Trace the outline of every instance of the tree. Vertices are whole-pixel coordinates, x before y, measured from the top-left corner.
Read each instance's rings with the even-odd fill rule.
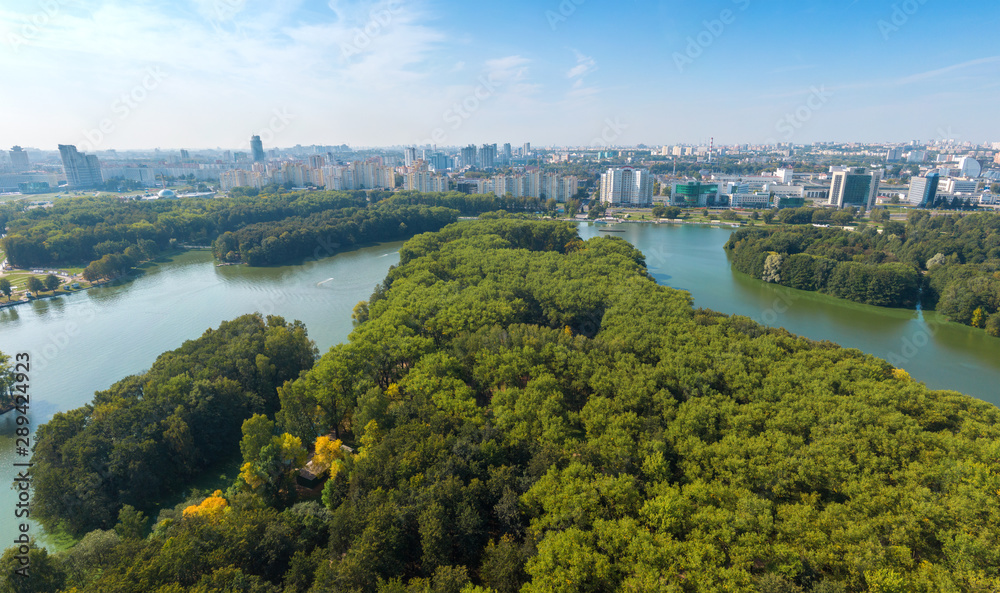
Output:
[[[986,323],[987,315],[982,307],[977,307],[973,313],[970,325],[975,328],[984,328]]]
[[[7,299],[9,301],[13,291],[12,286],[8,278],[0,278],[0,294],[3,294]]]
[[[119,537],[123,539],[141,539],[144,537],[148,521],[144,514],[130,505],[124,505],[119,512],[118,521],[114,528]]]
[[[48,274],[44,280],[45,289],[49,291],[53,292],[61,285],[61,280],[57,276],[53,274]]]
[[[17,382],[15,374],[9,364],[10,358],[2,352],[0,352],[0,408],[4,408],[15,405],[16,393],[13,388]]]
[[[32,292],[38,294],[46,289],[45,283],[39,278],[34,276],[29,276],[27,283],[27,289]]]

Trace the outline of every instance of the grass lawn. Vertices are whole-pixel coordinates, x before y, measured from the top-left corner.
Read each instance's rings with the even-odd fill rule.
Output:
[[[239,474],[243,460],[238,451],[233,458],[218,462],[208,468],[192,481],[184,491],[172,495],[162,500],[146,515],[152,519],[149,526],[153,526],[159,512],[167,509],[171,509],[185,502],[195,494],[211,495],[215,490],[225,490],[234,483]]]
[[[27,289],[27,284],[30,277],[36,277],[43,281],[46,275],[32,274],[28,272],[9,272],[2,276],[10,280],[13,290],[11,300],[17,300],[23,297],[24,293]],[[53,293],[49,291],[44,291],[35,296],[47,296],[65,294],[71,294],[79,291],[90,284],[84,281],[80,281],[81,289],[71,289],[64,283]],[[7,302],[7,298],[3,298],[1,302]]]

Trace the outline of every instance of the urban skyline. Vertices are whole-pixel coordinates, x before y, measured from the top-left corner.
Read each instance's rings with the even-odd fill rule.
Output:
[[[1000,125],[990,101],[999,83],[1000,58],[992,44],[991,24],[1000,11],[996,4],[978,0],[962,6],[922,1],[833,4],[728,0],[696,4],[639,1],[611,6],[577,0],[543,3],[465,4],[423,1],[266,3],[241,0],[191,0],[175,3],[86,0],[71,3],[54,1],[0,9],[0,31],[7,48],[0,61],[21,92],[3,94],[0,108],[18,116],[5,123],[4,145],[40,146],[75,144],[83,151],[183,146],[249,148],[249,135],[258,134],[271,146],[329,142],[354,146],[463,145],[501,136],[532,138],[537,145],[597,146],[706,142],[711,132],[719,144],[836,141],[904,141],[914,138],[955,138],[981,143]],[[961,32],[962,44],[926,43],[926,39],[945,39],[949,31]],[[489,22],[490,35],[472,33]],[[628,29],[627,39],[605,33]]]

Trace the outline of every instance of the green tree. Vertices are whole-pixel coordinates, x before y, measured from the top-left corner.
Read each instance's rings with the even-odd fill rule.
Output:
[[[32,292],[36,294],[40,293],[46,289],[45,283],[39,278],[35,276],[30,276],[27,281],[27,289]]]
[[[11,283],[9,279],[0,276],[0,294],[3,294],[9,302],[13,291]]]
[[[133,539],[140,539],[144,537],[147,528],[148,520],[142,512],[137,510],[130,505],[124,505],[119,512],[118,521],[114,528],[115,531],[122,540]]]
[[[61,285],[61,280],[57,276],[53,274],[48,274],[44,280],[45,289],[49,291],[53,292]]]

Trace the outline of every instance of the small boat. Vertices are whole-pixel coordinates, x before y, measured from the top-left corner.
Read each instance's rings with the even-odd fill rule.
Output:
[[[317,283],[317,286],[321,286],[334,280],[334,278],[330,278],[328,279]]]
[[[599,229],[599,232],[614,233],[623,233],[626,231],[619,229]]]

